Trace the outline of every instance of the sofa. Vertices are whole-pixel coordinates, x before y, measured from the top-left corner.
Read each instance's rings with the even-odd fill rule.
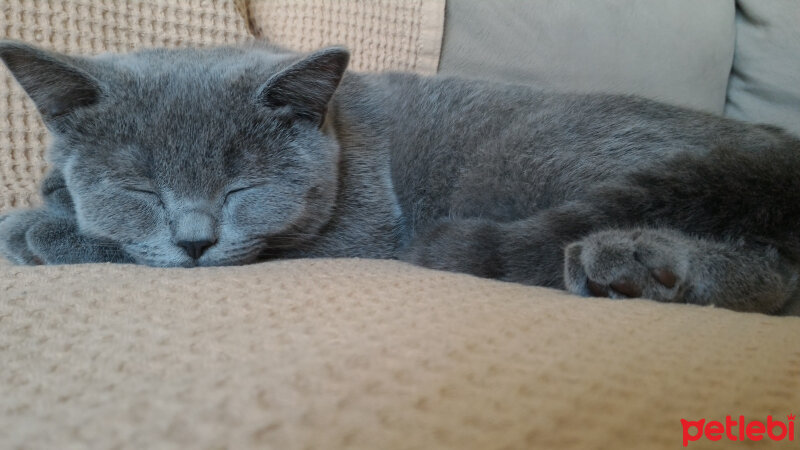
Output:
[[[794,426],[787,416],[800,413],[800,318],[739,313],[711,307],[575,297],[562,292],[419,268],[401,262],[352,259],[272,261],[240,267],[166,269],[110,264],[23,267],[0,263],[0,448],[532,449],[684,448],[796,448],[798,438],[731,441],[739,434],[703,434],[697,425],[729,420],[778,421]],[[304,51],[334,43],[351,47],[353,71],[407,70],[532,84],[551,89],[632,93],[747,120],[773,123],[800,134],[800,30],[800,5],[793,0],[551,1],[411,0],[7,0],[0,4],[0,37],[23,40],[61,51],[87,54],[144,47],[229,44],[259,38]],[[36,188],[47,168],[45,149],[48,137],[31,104],[3,68],[0,79],[0,212],[40,203]]]

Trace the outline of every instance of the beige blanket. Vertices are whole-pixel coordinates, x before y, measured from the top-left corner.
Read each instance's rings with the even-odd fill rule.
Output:
[[[653,302],[583,299],[548,290],[416,268],[402,263],[361,260],[305,260],[229,268],[164,270],[115,265],[3,269],[0,273],[0,399],[0,448],[62,448],[66,446],[92,448],[171,448],[379,449],[679,448],[681,440],[681,419],[723,419],[727,414],[760,420],[800,412],[800,319],[768,317],[707,308],[658,304]],[[694,442],[690,448],[709,446]]]

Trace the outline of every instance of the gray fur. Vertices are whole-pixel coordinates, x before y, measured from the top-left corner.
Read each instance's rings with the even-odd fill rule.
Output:
[[[301,55],[261,45],[212,49],[153,50],[88,58],[57,55],[16,42],[0,42],[0,56],[38,107],[54,138],[49,154],[53,169],[43,185],[46,206],[0,217],[0,252],[21,265],[109,261],[168,266],[243,264],[271,258],[324,257],[398,258],[429,267],[616,298],[639,297],[770,313],[797,313],[797,263],[800,259],[800,238],[796,231],[800,215],[800,141],[768,126],[750,125],[634,97],[545,93],[530,87],[403,74],[374,75],[345,72],[349,54],[339,47]]]

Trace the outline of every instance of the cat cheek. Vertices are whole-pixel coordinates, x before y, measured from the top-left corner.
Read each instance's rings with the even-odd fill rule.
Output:
[[[241,227],[247,227],[256,224],[263,223],[269,219],[262,211],[252,207],[247,207],[247,205],[237,205],[237,207],[232,209],[228,215],[229,220],[227,222],[233,226],[238,228]]]
[[[87,221],[91,223],[94,229],[102,232],[102,234],[118,241],[141,241],[158,232],[159,229],[168,227],[165,214],[163,208],[145,201],[137,200],[126,200],[122,201],[118,198],[113,201],[105,201],[94,203],[100,205],[95,208],[91,208],[92,212],[87,215]]]

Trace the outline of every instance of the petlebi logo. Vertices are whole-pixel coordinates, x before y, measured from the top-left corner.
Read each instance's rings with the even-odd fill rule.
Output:
[[[735,419],[730,416],[726,416],[724,423],[720,421],[709,421],[702,419],[693,421],[681,419],[683,433],[683,446],[688,447],[689,443],[697,441],[704,438],[710,441],[719,441],[724,439],[730,441],[759,441],[763,440],[782,441],[795,441],[795,414],[788,414],[784,423],[782,417],[774,418],[770,414],[765,421],[755,420],[747,420],[742,414]]]

